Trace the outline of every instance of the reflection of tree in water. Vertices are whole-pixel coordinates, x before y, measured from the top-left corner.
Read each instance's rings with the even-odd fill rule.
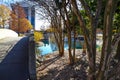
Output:
[[[44,47],[45,46],[49,45],[49,40],[47,39],[41,41],[44,43]]]
[[[46,39],[40,40],[45,44],[43,46],[48,49],[49,48],[53,53],[53,51],[57,51],[58,50],[58,46],[53,35],[51,34],[50,34],[48,39]],[[81,49],[82,47],[81,42],[80,44],[79,40],[76,40],[76,49]],[[68,48],[68,41],[64,41],[64,49],[67,50]],[[72,43],[71,47],[73,48],[73,40]],[[49,52],[48,51],[48,53],[49,53]],[[50,53],[51,53],[51,52],[50,51]]]
[[[52,51],[56,51],[57,49],[57,44],[54,42],[50,42],[50,44]]]
[[[76,39],[76,47],[75,48],[77,49],[81,49],[84,41],[80,41],[79,39]],[[68,48],[68,41],[64,41],[64,49],[67,50]],[[73,41],[75,40],[72,40],[72,42],[71,47],[74,48],[74,44]]]
[[[59,49],[58,48],[54,37],[51,33],[49,40],[51,49],[53,50],[51,51],[55,51]]]

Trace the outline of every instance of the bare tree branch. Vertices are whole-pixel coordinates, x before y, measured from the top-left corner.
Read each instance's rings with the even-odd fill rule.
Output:
[[[102,6],[102,0],[97,0],[97,4],[95,16],[95,20],[98,20],[99,17],[101,12]],[[98,23],[97,22],[97,24],[98,24]]]

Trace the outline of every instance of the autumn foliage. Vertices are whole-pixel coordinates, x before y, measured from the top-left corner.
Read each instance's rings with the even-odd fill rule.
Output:
[[[20,24],[21,27],[19,29],[20,32],[26,32],[26,31],[31,29],[32,27],[31,23],[25,18],[22,18],[18,21],[22,24]]]
[[[30,22],[26,19],[26,15],[24,10],[19,4],[15,4],[13,7],[13,10],[10,15],[11,17],[10,25],[10,29],[11,29],[19,33],[24,32],[26,32],[32,28],[32,26]]]
[[[41,41],[39,40],[43,38],[43,34],[41,32],[35,31],[34,32],[34,38],[36,42],[37,42]]]
[[[9,14],[10,16],[10,9],[6,6],[1,4],[0,7],[0,27],[3,27],[4,28],[7,23],[8,25],[8,21],[10,17]]]
[[[18,29],[18,20],[16,15],[12,12],[10,15],[11,16],[10,27],[12,30],[17,31]]]

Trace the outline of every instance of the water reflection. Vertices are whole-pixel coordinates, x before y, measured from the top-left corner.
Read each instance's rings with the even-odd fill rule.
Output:
[[[54,52],[54,51],[58,50],[57,44],[55,42],[47,40],[45,40],[41,41],[45,44],[44,45],[39,47],[39,49],[41,53],[41,55],[43,55]],[[76,49],[81,49],[83,47],[80,45],[84,43],[82,41],[82,43],[78,40],[76,40]],[[64,50],[67,50],[68,48],[68,41],[64,41]],[[73,45],[74,45],[72,40],[72,47],[73,49]]]

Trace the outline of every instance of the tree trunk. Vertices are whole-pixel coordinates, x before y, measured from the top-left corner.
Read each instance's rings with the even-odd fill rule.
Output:
[[[63,9],[59,9],[60,15],[62,17],[63,20],[67,30],[67,35],[68,35],[68,46],[69,46],[68,52],[69,52],[69,61],[71,62],[68,64],[73,65],[74,64],[74,59],[73,59],[73,56],[71,52],[71,31],[73,31],[71,30],[71,23],[69,18],[69,14],[68,15],[67,8],[66,8],[66,3],[63,2]],[[65,18],[67,18],[65,19]],[[63,10],[64,10],[64,11]],[[62,11],[63,11],[63,12]]]
[[[61,56],[61,58],[64,54],[64,44],[63,35],[61,23],[61,17],[58,17],[56,13],[55,14],[55,15],[53,19],[53,22],[50,24],[52,24],[52,28],[53,28],[55,32],[54,31],[54,35],[58,48],[59,52],[59,56]]]
[[[115,58],[116,59],[119,61],[120,61],[120,42],[119,40],[116,53]]]
[[[58,55],[63,56],[64,54],[64,40],[61,32],[60,37],[60,43],[59,41],[60,47],[60,54]]]
[[[75,27],[75,25],[73,29],[74,33],[74,39],[73,46],[74,44],[73,49],[73,58],[75,62],[75,55],[76,43],[76,36]]]
[[[86,27],[83,19],[80,12],[79,12],[76,2],[76,0],[72,0],[71,2],[73,7],[74,12],[76,15],[78,19],[81,29],[82,29],[85,41],[86,42],[87,50],[88,54],[87,52],[89,63],[88,61],[89,67],[88,80],[95,80],[96,79],[95,74],[95,55],[94,55],[96,51],[92,51],[95,50],[94,47],[95,49],[94,44],[96,46],[94,42],[91,41],[88,30]],[[94,39],[95,40],[93,37],[92,41]],[[95,34],[94,33],[94,35],[95,35]]]
[[[2,23],[3,21],[3,30],[5,27],[5,21],[3,19]]]
[[[73,65],[74,64],[74,60],[71,52],[71,32],[69,30],[68,35],[68,42],[69,50],[68,48],[69,55],[70,65]]]
[[[113,19],[112,21],[113,17],[113,16],[115,9],[117,2],[116,4],[117,0],[107,0],[106,9],[105,7],[104,21],[104,27],[103,40],[102,51],[100,63],[100,66],[98,74],[97,80],[107,80],[107,77],[106,77],[108,73],[109,67],[108,66],[109,56],[111,52],[111,47],[112,33],[112,25]]]
[[[60,56],[62,57],[64,54],[64,40],[62,40],[62,33],[58,32],[55,32],[54,35],[57,45],[58,45],[59,55]]]

